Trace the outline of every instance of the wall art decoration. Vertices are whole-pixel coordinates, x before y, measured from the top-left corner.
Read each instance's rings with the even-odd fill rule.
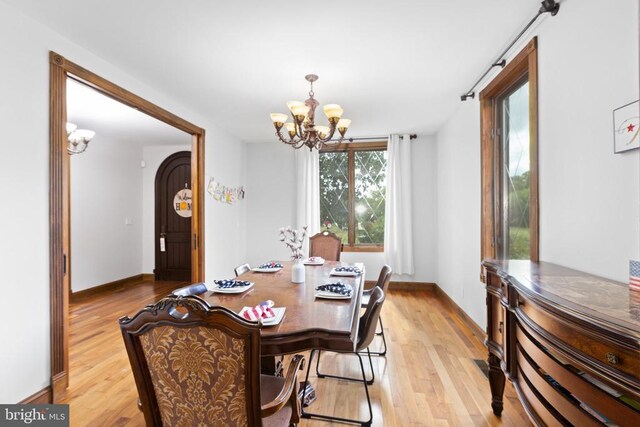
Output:
[[[632,149],[636,149],[640,147],[640,102],[636,101],[618,108],[613,111],[614,130],[614,153],[621,153]]]
[[[213,197],[213,199],[219,202],[230,204],[232,204],[239,200],[243,200],[245,197],[245,191],[243,186],[237,187],[228,187],[215,180],[212,176],[209,181],[207,188],[207,192]]]
[[[192,189],[185,188],[177,192],[173,200],[173,204],[175,212],[180,216],[187,218],[192,217]]]

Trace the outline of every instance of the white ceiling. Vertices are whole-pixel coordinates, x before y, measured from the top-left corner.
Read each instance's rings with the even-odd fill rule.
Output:
[[[135,144],[139,146],[176,145],[183,145],[192,144],[190,135],[132,108],[110,98],[83,84],[67,79],[67,121],[73,123],[81,129],[88,129],[96,132],[95,141],[105,138],[117,143]]]
[[[314,73],[321,77],[315,86],[316,98],[322,103],[340,103],[345,110],[344,117],[353,119],[350,136],[370,136],[401,132],[434,133],[458,106],[460,95],[465,92],[497,54],[539,8],[539,0],[371,0],[299,2],[276,0],[215,1],[211,0],[176,1],[172,0],[3,0],[143,81],[161,89],[180,102],[214,121],[221,127],[244,141],[257,142],[274,140],[269,112],[286,112],[285,101],[306,99],[308,90],[304,75]]]

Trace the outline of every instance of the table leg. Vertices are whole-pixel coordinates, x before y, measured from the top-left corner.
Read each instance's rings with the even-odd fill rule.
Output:
[[[265,375],[283,376],[284,374],[283,357],[281,356],[277,361],[275,356],[261,356],[261,373]]]
[[[503,408],[503,395],[505,384],[505,376],[500,366],[500,359],[496,356],[490,353],[488,359],[489,369],[489,379],[492,398],[492,404],[493,413],[497,416],[501,416]]]

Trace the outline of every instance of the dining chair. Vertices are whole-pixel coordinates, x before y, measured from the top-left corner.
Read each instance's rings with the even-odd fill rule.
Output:
[[[341,253],[342,245],[341,239],[333,233],[327,231],[323,231],[309,238],[309,257],[321,257],[328,261],[339,261]]]
[[[363,426],[370,426],[373,418],[371,402],[368,387],[369,380],[367,380],[363,361],[360,352],[364,351],[368,352],[368,348],[376,333],[376,328],[381,309],[385,299],[385,293],[380,287],[374,287],[371,292],[368,304],[364,313],[359,320],[357,340],[354,352],[347,352],[357,355],[359,362],[363,379],[343,377],[325,374],[323,377],[336,378],[359,382],[363,384],[367,400],[369,415],[369,419],[365,421],[344,418],[335,416],[306,412],[303,406],[301,416],[304,418],[317,418],[327,420],[359,424]],[[308,385],[310,369],[314,355],[317,351],[319,359],[321,350],[314,349],[311,352],[303,385]],[[307,388],[305,387],[302,397],[304,403]],[[373,375],[373,366],[370,357],[369,359],[371,370]]]
[[[183,297],[193,295],[198,295],[206,293],[208,289],[207,288],[205,283],[198,283],[190,285],[173,290],[171,294],[175,296],[181,296]]]
[[[251,270],[250,264],[246,263],[239,266],[234,269],[235,275],[237,277]]]
[[[392,274],[392,269],[388,265],[384,265],[381,270],[377,281],[375,287],[381,288],[384,291],[385,295],[387,294]],[[380,332],[376,332],[376,336],[381,336],[383,344],[383,351],[375,352],[370,351],[366,353],[369,356],[385,356],[387,351],[387,346],[381,314],[378,319],[380,327]],[[362,308],[366,308],[368,304],[372,290],[364,290],[362,297]]]
[[[260,324],[245,320],[227,308],[210,305],[197,296],[169,296],[143,309],[131,318],[121,317],[119,323],[140,399],[140,405],[147,426],[210,425],[288,426],[298,424],[300,407],[297,395],[297,372],[304,358],[300,355],[294,355],[285,378],[260,374]]]

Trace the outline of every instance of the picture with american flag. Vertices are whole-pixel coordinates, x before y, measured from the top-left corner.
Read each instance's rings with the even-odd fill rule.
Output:
[[[630,290],[636,292],[640,292],[640,261],[630,260],[630,275],[629,282]]]

